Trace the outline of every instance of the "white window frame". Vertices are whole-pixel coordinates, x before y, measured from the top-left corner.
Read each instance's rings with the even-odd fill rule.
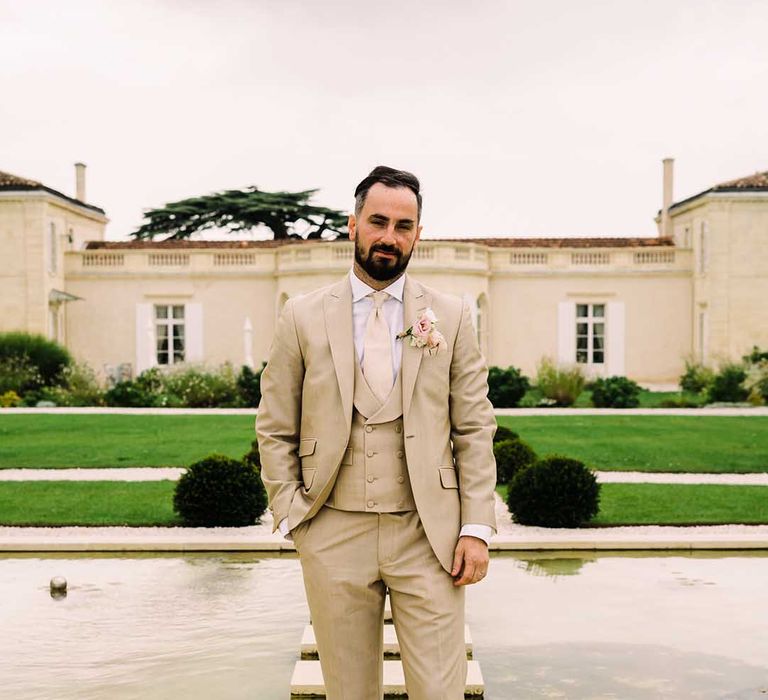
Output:
[[[576,339],[574,360],[578,364],[597,367],[605,367],[607,363],[606,354],[607,322],[607,304],[603,302],[596,303],[590,302],[576,302],[575,335]],[[579,348],[579,338],[586,338],[586,348]],[[579,307],[586,307],[587,316],[579,316]],[[602,333],[596,335],[595,328],[597,324],[602,324]],[[600,307],[603,313],[599,316],[595,314],[595,307]],[[580,326],[587,325],[586,334],[580,332]],[[601,348],[595,348],[597,338],[601,339]],[[595,357],[596,352],[601,355],[601,359],[596,362]]]
[[[185,362],[187,355],[187,335],[185,304],[155,303],[153,307],[153,325],[155,333],[155,339],[154,358],[157,366],[169,366]],[[163,340],[167,341],[165,350],[160,350],[160,345]],[[182,329],[178,335],[173,332],[177,329]],[[162,361],[162,356],[167,356],[167,362]],[[180,316],[175,315],[180,308]],[[166,316],[161,316],[161,309]],[[177,342],[180,347],[177,350]],[[177,354],[181,355],[177,360]]]

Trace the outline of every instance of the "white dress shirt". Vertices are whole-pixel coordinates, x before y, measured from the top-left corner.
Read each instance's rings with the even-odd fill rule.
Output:
[[[384,316],[389,327],[392,346],[393,381],[400,369],[402,356],[403,340],[397,339],[396,335],[404,330],[404,308],[403,297],[405,274],[404,274],[383,290],[391,296],[381,305]],[[357,277],[352,268],[349,273],[352,295],[353,336],[355,349],[360,366],[363,367],[364,339],[368,317],[374,306],[373,298],[368,295],[376,291]],[[492,527],[482,524],[466,524],[461,528],[460,536],[473,536],[483,540],[488,544],[492,535]],[[279,524],[279,530],[288,539],[292,539],[288,530],[286,517]]]

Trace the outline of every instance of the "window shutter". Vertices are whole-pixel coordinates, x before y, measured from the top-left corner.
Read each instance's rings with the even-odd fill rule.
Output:
[[[154,342],[153,313],[153,307],[151,303],[137,303],[136,308],[135,349],[135,355],[134,366],[136,375],[156,364]]]
[[[574,364],[576,361],[576,331],[575,302],[569,301],[558,302],[557,353],[557,362],[561,364]]]
[[[625,372],[625,302],[608,302],[606,310],[606,360],[608,376],[624,376]]]
[[[185,325],[186,341],[185,362],[203,362],[204,358],[203,349],[203,311],[201,303],[187,303],[185,306]]]

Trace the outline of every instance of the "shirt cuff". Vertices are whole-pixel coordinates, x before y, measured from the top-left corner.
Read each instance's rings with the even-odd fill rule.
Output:
[[[278,528],[280,532],[286,540],[292,541],[293,539],[288,528],[287,518],[283,518],[278,524]]]
[[[474,524],[468,523],[463,526],[460,531],[460,537],[465,536],[472,536],[482,540],[488,545],[489,545],[493,532],[492,528],[490,526],[481,524]]]

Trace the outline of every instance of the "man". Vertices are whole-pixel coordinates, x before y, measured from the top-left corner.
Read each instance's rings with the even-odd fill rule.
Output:
[[[293,539],[300,557],[328,700],[376,700],[382,696],[383,606],[387,587],[410,700],[463,699],[467,662],[464,643],[464,586],[483,579],[489,564],[487,544],[495,528],[494,493],[496,478],[492,441],[496,423],[487,394],[487,368],[479,351],[468,307],[457,297],[437,292],[404,274],[422,228],[420,182],[411,174],[379,165],[357,186],[354,214],[349,217],[349,235],[356,248],[351,273],[333,285],[287,301],[279,319],[268,362],[261,378],[262,397],[256,424],[264,479],[276,528]]]

